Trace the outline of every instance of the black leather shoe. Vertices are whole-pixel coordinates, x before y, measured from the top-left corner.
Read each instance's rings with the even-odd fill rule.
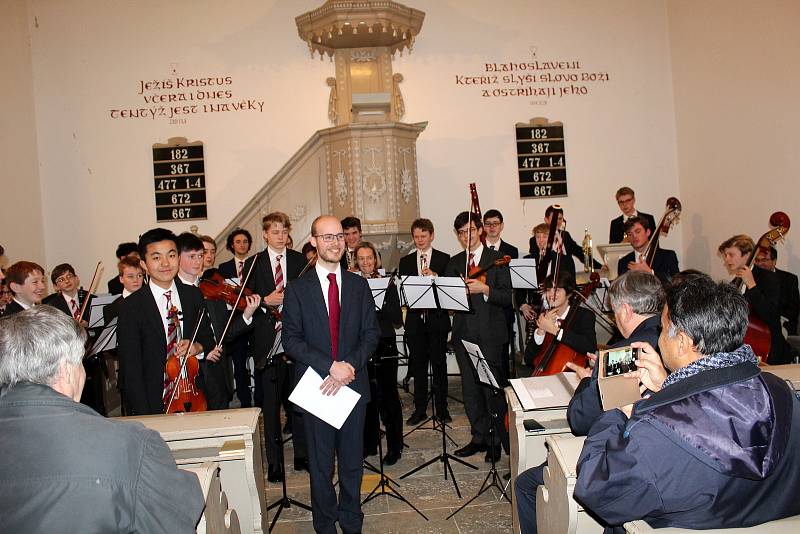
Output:
[[[467,457],[475,454],[481,452],[487,451],[487,446],[484,444],[478,444],[470,442],[470,443],[462,448],[455,451],[454,454],[459,457]]]
[[[272,483],[281,482],[283,479],[281,471],[279,466],[275,465],[269,465],[268,469],[268,473],[267,480]]]
[[[309,466],[308,459],[304,458],[294,458],[294,471],[304,471],[309,472]]]
[[[496,462],[500,460],[502,453],[502,448],[498,445],[493,447],[489,447],[486,453],[485,458],[485,462],[492,463],[492,457],[494,457],[494,461]]]
[[[508,472],[503,476],[503,480],[508,481],[511,479],[511,474],[512,473]]]
[[[378,455],[377,454],[377,448],[364,448],[363,451],[363,457],[366,458],[370,456]]]
[[[284,435],[288,435],[293,433],[292,430],[293,430],[291,421],[287,421],[284,426],[282,431]]]
[[[406,420],[406,424],[410,426],[417,425],[421,423],[427,418],[427,414],[424,412],[414,412],[411,417]]]
[[[390,451],[384,456],[383,461],[384,465],[390,466],[396,464],[399,459],[403,456],[401,451]]]
[[[453,419],[452,418],[448,412],[444,412],[444,415],[437,415],[436,418],[437,421],[441,421],[447,424],[452,423]]]

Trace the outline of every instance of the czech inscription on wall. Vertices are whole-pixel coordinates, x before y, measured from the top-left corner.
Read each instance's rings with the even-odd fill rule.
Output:
[[[207,218],[206,180],[205,176],[203,142],[188,143],[186,138],[172,138],[165,144],[153,144],[154,189],[155,187],[156,217],[158,222],[164,222],[194,220]]]
[[[109,118],[126,120],[133,119],[166,120],[171,124],[186,124],[189,117],[199,115],[251,112],[262,113],[264,110],[264,100],[243,97],[235,87],[234,78],[228,75],[194,76],[193,77],[179,76],[138,80],[132,84],[133,101],[109,110]]]
[[[567,196],[567,173],[565,151],[564,128],[561,122],[551,122],[543,118],[536,118],[526,123],[516,123],[517,160],[520,194],[521,199]]]

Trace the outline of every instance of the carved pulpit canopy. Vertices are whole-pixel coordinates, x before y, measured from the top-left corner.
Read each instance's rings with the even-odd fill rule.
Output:
[[[343,49],[373,47],[388,47],[392,54],[398,51],[402,54],[403,48],[412,49],[415,38],[420,32],[425,14],[421,11],[408,7],[396,2],[384,0],[328,0],[325,4],[315,10],[303,14],[295,18],[299,36],[308,44],[312,57],[316,51],[322,56],[326,54],[332,57],[336,49]]]

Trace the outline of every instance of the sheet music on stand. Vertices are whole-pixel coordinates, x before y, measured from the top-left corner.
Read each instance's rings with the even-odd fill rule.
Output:
[[[511,277],[512,289],[538,289],[538,285],[536,267],[536,260],[533,258],[524,258],[522,259],[511,259],[509,266]]]
[[[103,294],[95,296],[92,300],[89,318],[89,329],[98,328],[105,326],[103,313],[103,309],[108,305],[117,300],[122,295]]]
[[[117,325],[117,318],[115,317],[105,326],[90,350],[86,357],[93,356],[102,352],[115,349],[117,346],[117,339],[116,335]]]
[[[502,389],[497,382],[489,366],[487,361],[482,353],[480,347],[476,344],[465,340],[461,340],[477,373],[478,381],[483,384],[488,386],[496,390]]]
[[[434,279],[434,285],[439,302],[439,307],[443,309],[457,311],[470,311],[471,309],[466,283],[461,277],[451,277],[439,276]]]
[[[386,294],[392,281],[392,277],[382,277],[380,278],[373,278],[367,279],[373,298],[376,311],[380,311],[383,307],[385,300]]]
[[[413,309],[434,309],[438,308],[437,302],[433,289],[433,276],[414,276],[408,275],[402,277],[400,288],[401,305]]]

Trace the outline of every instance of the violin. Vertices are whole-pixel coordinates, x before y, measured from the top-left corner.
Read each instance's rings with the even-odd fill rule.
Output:
[[[184,412],[203,412],[207,410],[207,403],[204,393],[197,385],[197,380],[199,373],[199,362],[196,356],[189,354],[202,322],[204,310],[202,310],[190,344],[185,353],[181,356],[175,351],[167,358],[165,369],[167,385],[165,389],[164,400],[166,414]],[[175,328],[177,341],[182,339],[181,327],[177,309],[174,305],[168,312],[168,317]]]
[[[244,311],[247,305],[245,298],[239,298],[239,294],[242,286],[228,284],[219,272],[214,272],[210,278],[200,280],[199,287],[205,299],[218,301],[222,301],[240,311]],[[253,295],[253,291],[245,287],[242,297]]]
[[[478,280],[485,284],[488,271],[496,267],[505,266],[509,265],[512,258],[508,255],[502,257],[495,260],[488,266],[482,268],[475,266],[468,274],[467,278],[470,279]]]
[[[786,213],[779,211],[770,215],[769,224],[773,228],[761,236],[757,242],[755,247],[748,257],[747,262],[748,269],[752,267],[759,252],[769,253],[769,249],[781,241],[788,232],[791,224],[789,217]],[[749,322],[744,341],[751,346],[755,354],[760,357],[762,361],[766,361],[771,349],[771,332],[769,326],[751,310],[749,316]],[[744,291],[744,282],[740,277],[736,277],[730,282],[740,291]]]
[[[545,336],[540,351],[534,364],[534,371],[532,376],[547,376],[562,372],[569,361],[578,366],[583,367],[587,366],[587,358],[585,354],[581,354],[555,338],[556,336],[548,332]],[[570,297],[570,309],[562,324],[562,329],[568,330],[574,321],[579,307],[578,299],[587,300],[600,284],[600,276],[596,271],[590,274],[590,282],[579,292],[575,291]]]

